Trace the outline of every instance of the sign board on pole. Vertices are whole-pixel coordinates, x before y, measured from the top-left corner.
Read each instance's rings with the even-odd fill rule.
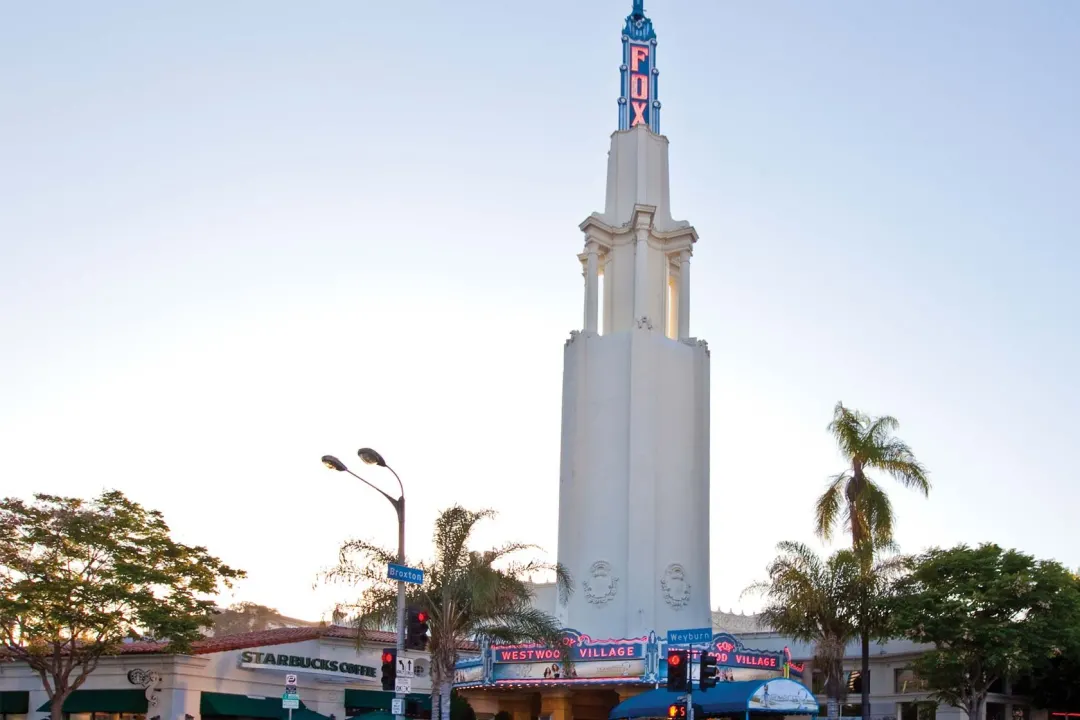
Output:
[[[285,684],[287,687],[292,686],[296,686],[297,684],[298,678],[296,674],[286,674]]]
[[[282,708],[292,710],[299,709],[299,701],[298,697],[294,695],[290,696],[286,695],[282,697]]]
[[[412,584],[423,584],[424,574],[422,570],[401,565],[394,563],[388,563],[388,568],[387,575],[388,579],[401,581]]]
[[[407,694],[411,692],[411,678],[395,678],[395,693]]]
[[[668,630],[667,635],[667,644],[689,645],[705,643],[711,642],[713,637],[713,630],[710,628],[683,629],[677,630]]]
[[[396,715],[404,715],[404,698],[393,698],[391,702],[392,703],[391,714]]]
[[[285,685],[285,695],[298,695],[298,688],[294,685]]]
[[[398,656],[398,664],[397,677],[406,678],[415,678],[415,673],[412,658],[402,657]]]

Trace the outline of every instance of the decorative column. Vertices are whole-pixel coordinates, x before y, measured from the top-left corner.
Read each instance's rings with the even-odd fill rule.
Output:
[[[689,325],[690,293],[689,289],[690,277],[690,250],[682,250],[680,254],[679,292],[678,307],[678,338],[681,340],[689,338]]]
[[[634,320],[640,325],[648,319],[647,300],[648,279],[647,275],[648,263],[648,230],[639,228],[636,232],[634,287]]]
[[[596,334],[598,326],[598,294],[599,290],[598,269],[598,254],[599,250],[597,242],[589,239],[586,249],[587,256],[586,269],[586,287],[585,320],[584,331]]]

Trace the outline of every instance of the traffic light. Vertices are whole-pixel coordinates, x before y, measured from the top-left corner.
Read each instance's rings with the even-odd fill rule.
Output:
[[[700,689],[703,690],[716,686],[718,672],[716,656],[706,651],[701,653],[699,679]]]
[[[668,709],[667,717],[674,720],[681,720],[686,718],[687,714],[686,703],[671,704]]]
[[[386,691],[394,691],[397,672],[397,652],[396,648],[386,648],[382,651],[381,660],[382,662],[381,673],[382,690]]]
[[[429,630],[428,622],[429,616],[427,612],[413,607],[408,608],[406,629],[405,648],[412,650],[426,650],[429,640],[428,634]]]
[[[687,650],[669,650],[667,654],[667,691],[685,691],[689,689],[689,654]]]

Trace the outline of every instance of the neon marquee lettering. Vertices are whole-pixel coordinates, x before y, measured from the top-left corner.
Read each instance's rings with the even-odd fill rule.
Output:
[[[630,65],[629,92],[633,114],[631,121],[631,127],[647,123],[646,113],[650,97],[650,80],[649,71],[650,47],[646,45],[630,44]]]

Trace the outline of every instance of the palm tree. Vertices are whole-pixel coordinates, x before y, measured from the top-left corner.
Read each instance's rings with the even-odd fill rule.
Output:
[[[432,720],[450,718],[451,689],[459,650],[466,643],[487,640],[500,643],[540,643],[563,649],[564,663],[569,663],[566,646],[562,642],[562,629],[554,617],[533,606],[533,593],[528,579],[540,572],[555,571],[558,590],[565,599],[572,590],[571,578],[562,566],[534,560],[520,561],[513,558],[535,547],[515,542],[479,552],[468,547],[476,524],[495,515],[491,510],[471,511],[456,505],[443,511],[436,520],[434,532],[435,559],[415,564],[424,571],[424,584],[407,586],[407,603],[427,611],[429,615],[432,692]],[[397,562],[396,552],[359,540],[351,540],[342,545],[337,566],[324,574],[326,579],[364,585],[361,599],[344,607],[353,612],[353,622],[361,630],[393,628],[396,624],[397,584],[385,578],[387,562]]]
[[[909,446],[893,434],[899,427],[898,421],[891,416],[871,417],[837,403],[829,429],[850,466],[832,478],[826,490],[818,500],[816,507],[816,532],[825,540],[831,539],[837,520],[842,520],[852,539],[852,547],[862,559],[864,571],[867,575],[862,586],[872,588],[877,581],[871,573],[875,550],[894,548],[893,531],[894,513],[886,491],[865,473],[870,470],[877,470],[889,475],[905,486],[928,495],[930,487],[927,471],[916,459]],[[876,629],[872,618],[868,615],[874,596],[868,595],[859,599],[859,606],[866,611],[861,614],[859,631],[862,647],[861,677],[862,681],[862,717],[870,718],[869,666],[870,640]]]
[[[798,641],[812,643],[814,648],[813,667],[822,670],[827,698],[842,703],[846,690],[842,678],[845,648],[858,635],[857,608],[858,585],[861,568],[853,550],[840,550],[824,561],[804,544],[795,542],[780,542],[777,547],[779,554],[767,567],[768,580],[750,585],[744,593],[758,593],[767,596],[768,604],[761,614],[762,619],[769,627]]]

